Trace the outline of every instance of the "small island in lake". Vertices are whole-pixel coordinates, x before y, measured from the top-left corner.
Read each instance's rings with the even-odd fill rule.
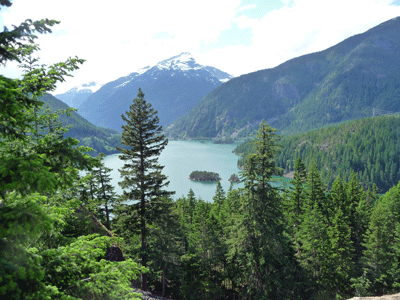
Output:
[[[228,181],[236,183],[239,183],[240,181],[239,177],[235,174],[232,174],[229,179]]]
[[[205,171],[194,171],[190,174],[189,178],[190,180],[208,182],[215,182],[221,180],[218,173],[211,172]]]

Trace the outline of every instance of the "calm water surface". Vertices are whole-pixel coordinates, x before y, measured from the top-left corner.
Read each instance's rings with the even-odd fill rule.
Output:
[[[210,141],[169,141],[168,146],[164,149],[159,158],[159,163],[164,166],[163,174],[167,175],[170,182],[169,186],[167,190],[177,192],[172,198],[176,199],[188,193],[191,187],[197,197],[200,197],[206,201],[212,202],[216,187],[216,183],[207,183],[191,181],[188,178],[191,172],[196,170],[201,171],[207,171],[219,173],[222,179],[220,182],[226,192],[230,186],[229,178],[233,173],[238,174],[240,170],[237,166],[238,156],[231,152],[241,142],[237,142],[233,144],[214,144]],[[122,167],[124,162],[118,159],[118,154],[105,156],[104,161],[105,166],[113,169],[111,175],[113,179],[112,183],[115,187],[117,193],[121,195],[122,191],[117,181],[121,181],[118,169]],[[239,184],[234,184],[234,188],[243,187],[243,182]]]

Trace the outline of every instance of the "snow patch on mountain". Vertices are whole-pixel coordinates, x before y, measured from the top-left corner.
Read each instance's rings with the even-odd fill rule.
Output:
[[[197,64],[195,60],[192,55],[188,52],[183,52],[181,54],[162,61],[157,64],[156,67],[161,70],[180,70],[186,72],[184,71],[195,70],[199,70],[203,68],[204,67],[198,64]]]
[[[208,66],[205,67],[205,71],[206,70],[210,73],[217,78],[218,78],[219,81],[223,83],[229,81],[233,76],[216,68]]]
[[[128,74],[129,75],[125,77],[136,77],[141,75],[146,72],[146,71],[150,69],[150,66],[145,66],[147,67],[140,68],[137,70]]]
[[[143,74],[149,70],[150,68],[150,66],[146,66],[128,74],[125,78],[127,78],[129,79],[123,82],[123,83],[119,85],[114,87],[114,89],[116,89],[124,86],[137,77]]]

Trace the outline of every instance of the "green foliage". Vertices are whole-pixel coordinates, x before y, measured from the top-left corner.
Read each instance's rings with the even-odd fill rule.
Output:
[[[45,250],[41,254],[43,258],[42,267],[46,269],[45,282],[50,285],[57,286],[66,294],[77,298],[104,299],[140,299],[137,295],[133,294],[130,288],[130,281],[136,277],[142,269],[135,263],[129,259],[122,262],[112,262],[104,260],[104,256],[107,248],[112,243],[117,243],[121,241],[117,239],[104,236],[89,235],[80,237],[68,246]]]
[[[16,80],[13,80],[0,75],[0,92],[2,96],[0,102],[0,108],[1,112],[0,121],[0,133],[3,138],[8,137],[14,138],[17,137],[21,139],[24,138],[23,132],[31,128],[33,119],[25,116],[24,112],[28,109],[39,108],[40,103],[21,93],[18,88],[20,83]]]
[[[26,198],[14,192],[5,195],[0,205],[0,222],[2,225],[0,229],[0,297],[6,299],[23,299],[31,295],[45,290],[45,286],[42,282],[44,275],[44,270],[39,267],[40,257],[33,252],[26,250],[26,246],[29,242],[33,242],[44,232],[50,231],[52,224],[51,220],[41,208],[47,198],[34,193]]]
[[[9,190],[16,190],[21,193],[46,192],[70,186],[73,182],[79,171],[89,167],[93,160],[82,151],[89,151],[89,148],[81,147],[76,147],[79,142],[71,138],[62,139],[65,129],[52,122],[57,120],[57,116],[51,115],[44,115],[37,121],[44,125],[49,124],[53,124],[58,127],[51,127],[47,134],[42,134],[34,129],[28,131],[26,137],[21,140],[14,140],[3,144],[0,154],[1,159],[0,170],[1,183],[0,190],[4,191]],[[30,112],[26,110],[25,114],[29,116]],[[39,134],[43,137],[38,139]]]

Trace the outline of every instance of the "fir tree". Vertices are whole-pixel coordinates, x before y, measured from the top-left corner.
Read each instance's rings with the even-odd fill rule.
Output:
[[[348,223],[348,219],[344,213],[341,207],[337,208],[332,224],[328,231],[331,244],[330,252],[328,252],[331,258],[332,262],[331,276],[332,280],[330,280],[330,289],[332,290],[342,297],[349,291],[348,283],[354,271],[354,265],[353,258],[354,250],[353,243],[351,240],[351,229]]]
[[[220,182],[217,182],[217,186],[216,189],[214,197],[213,195],[213,200],[218,213],[219,214],[221,207],[223,204],[226,198],[225,193]]]
[[[280,170],[275,165],[274,157],[278,149],[276,141],[275,129],[262,122],[253,143],[256,150],[256,154],[250,154],[245,164],[245,169],[242,174],[244,178],[245,188],[241,199],[242,203],[240,211],[242,221],[236,225],[235,230],[239,231],[238,236],[230,241],[231,247],[237,248],[235,252],[231,250],[230,260],[233,258],[232,254],[236,252],[241,265],[247,294],[258,299],[277,299],[290,298],[288,292],[293,292],[288,286],[294,283],[288,271],[294,267],[294,256],[289,241],[284,233],[283,216],[281,209],[281,199],[277,189],[270,184],[273,174],[279,174]]]
[[[119,183],[123,190],[122,200],[136,201],[128,207],[128,216],[136,229],[140,229],[141,241],[141,262],[143,267],[147,267],[147,226],[154,218],[154,212],[157,211],[158,200],[160,197],[172,195],[174,193],[163,190],[169,183],[166,176],[161,173],[163,166],[158,165],[158,157],[167,144],[169,142],[162,133],[162,128],[159,124],[159,119],[151,104],[146,102],[143,91],[139,88],[138,94],[130,106],[130,110],[123,114],[122,119],[127,123],[122,126],[122,144],[128,146],[128,149],[116,148],[123,153],[118,157],[126,162],[120,171],[123,180]],[[144,272],[142,275],[142,289],[147,291],[147,276]],[[136,222],[135,214],[139,216]]]
[[[330,248],[328,236],[328,229],[324,221],[323,215],[317,203],[312,206],[307,206],[304,216],[304,219],[295,238],[301,242],[301,247],[299,255],[299,261],[303,268],[308,272],[314,283],[314,290],[318,290],[319,288],[324,287],[329,283],[331,269],[331,265],[329,263],[329,258]]]
[[[392,188],[379,199],[372,213],[369,225],[365,235],[365,245],[366,249],[363,253],[364,255],[363,260],[366,272],[372,283],[371,288],[372,293],[380,295],[392,290],[394,284],[398,286],[397,282],[400,273],[399,262],[400,253],[398,245],[400,238],[400,183]]]
[[[360,265],[359,265],[363,250],[366,248],[361,245],[364,243],[364,235],[368,226],[370,218],[370,214],[371,210],[368,206],[366,200],[366,194],[362,187],[359,183],[359,179],[354,172],[351,173],[349,182],[347,185],[346,194],[347,192],[347,203],[348,219],[351,230],[351,240],[353,243],[355,253],[354,254],[354,261],[356,265],[355,270],[359,270],[357,275],[360,276],[362,275],[362,269]]]
[[[286,195],[286,203],[285,212],[289,228],[292,233],[292,237],[294,237],[302,221],[305,207],[305,200],[304,185],[306,181],[307,173],[306,168],[300,157],[296,160],[295,167],[296,171],[291,182],[294,187],[290,187],[290,191],[289,195]],[[298,242],[295,243],[298,245]]]
[[[312,209],[316,203],[320,211],[327,220],[329,220],[329,213],[331,209],[326,202],[326,189],[322,181],[320,173],[315,162],[311,162],[307,176],[307,180],[305,186],[306,206],[310,206]]]

